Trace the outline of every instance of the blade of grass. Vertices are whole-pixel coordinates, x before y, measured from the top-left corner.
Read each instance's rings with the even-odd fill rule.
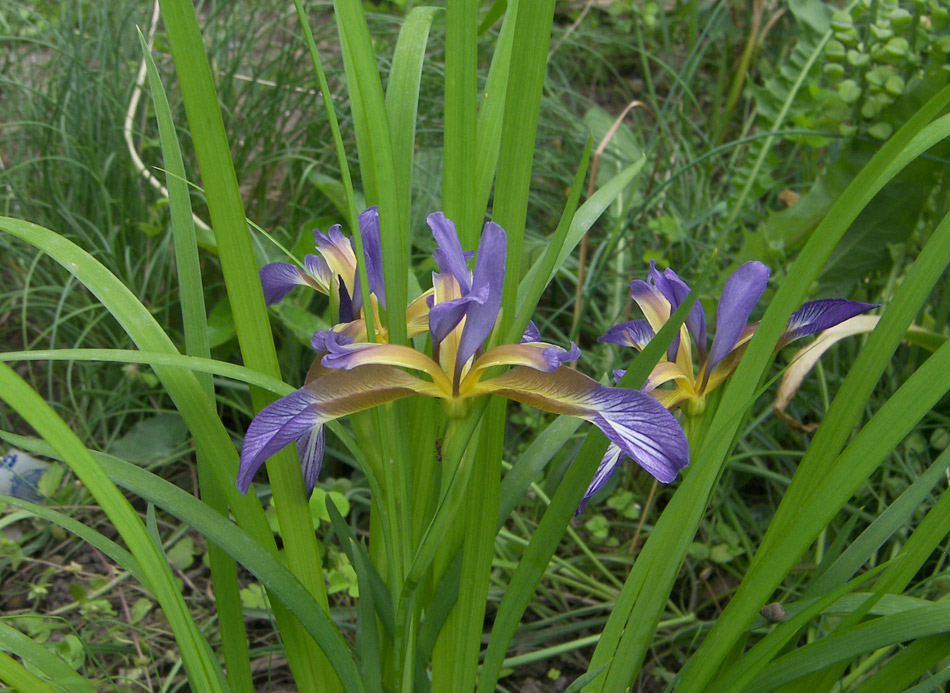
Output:
[[[446,5],[446,28],[444,102],[444,125],[442,207],[447,216],[455,221],[459,237],[464,248],[476,248],[481,228],[481,217],[475,208],[477,133],[477,24],[478,0],[457,0]]]
[[[871,677],[855,690],[855,693],[891,693],[895,691],[910,691],[909,686],[935,667],[950,654],[950,634],[942,634],[917,640],[904,647]]]
[[[410,10],[404,19],[394,51],[385,100],[391,136],[396,186],[399,199],[400,223],[402,228],[412,229],[411,218],[411,199],[415,149],[415,137],[420,85],[429,33],[432,22],[439,8],[431,7],[418,7]],[[456,218],[446,210],[447,217]]]
[[[0,392],[9,405],[45,439],[51,441],[69,467],[84,484],[113,524],[148,577],[148,586],[162,607],[174,634],[192,686],[199,690],[226,691],[223,674],[212,655],[210,647],[199,630],[181,595],[164,554],[151,538],[138,516],[86,448],[65,423],[39,395],[6,364],[0,364]]]
[[[54,693],[54,689],[4,652],[0,652],[0,679],[18,691],[34,691],[38,693]],[[5,636],[4,630],[8,627],[0,623],[0,644],[16,652],[8,643],[12,640]],[[31,648],[29,654],[38,654],[37,650]],[[31,661],[28,656],[24,661]],[[42,646],[36,645],[40,650]]]
[[[139,31],[139,37],[147,70],[156,116],[167,178],[167,186],[183,320],[186,354],[210,359],[207,320],[195,228],[184,166],[171,113],[165,91],[144,37]],[[248,643],[238,585],[236,563],[218,546],[212,544],[208,546],[210,566],[228,681],[233,691],[253,692]],[[224,517],[228,512],[226,498],[209,466],[209,458],[200,441],[196,451],[201,497]],[[216,402],[211,374],[197,374],[199,384],[211,403]]]
[[[838,662],[849,660],[858,655],[902,642],[945,633],[950,630],[950,603],[944,602],[890,616],[884,616],[854,627],[846,631],[837,632],[821,640],[799,648],[772,663],[751,685],[758,691],[770,691],[806,675],[823,670]]]
[[[950,456],[945,452],[938,457],[924,473],[872,522],[870,526],[840,554],[831,566],[808,585],[803,593],[801,598],[808,598],[823,594],[841,584],[857,571],[900,527],[905,526],[911,516],[921,505],[931,493],[934,487],[945,475],[950,464]]]
[[[944,492],[941,498],[929,512],[901,549],[898,559],[890,565],[875,585],[873,593],[865,602],[848,614],[835,628],[835,632],[844,631],[860,623],[878,601],[889,593],[897,594],[904,590],[934,551],[950,532],[950,492]],[[809,690],[815,690],[815,686],[827,688],[832,685],[842,677],[846,665],[840,662],[800,682],[799,689],[804,685],[811,682],[814,686]],[[937,459],[943,467],[950,461],[950,448]]]
[[[101,552],[124,569],[147,590],[148,580],[141,567],[131,553],[103,535],[63,513],[22,499],[10,496],[0,496],[1,500],[6,504],[21,508],[35,516],[56,524],[75,535]]]
[[[645,164],[646,159],[642,159],[618,173],[592,195],[576,210],[568,232],[557,253],[553,264],[548,257],[548,252],[552,252],[549,246],[544,255],[535,262],[521,281],[518,290],[518,302],[519,314],[527,311],[529,291],[536,292],[539,285],[543,290],[551,281],[582,238],[638,174]],[[550,263],[550,268],[544,273],[542,266],[547,268]],[[541,276],[543,283],[537,279]]]
[[[544,253],[537,263],[519,284],[517,301],[518,313],[514,317],[505,340],[510,343],[519,342],[542,295],[556,269],[560,266],[557,262],[564,248],[569,231],[573,230],[578,204],[587,171],[593,140],[589,137],[558,225],[550,240]],[[522,287],[527,287],[526,291],[522,291]]]
[[[74,691],[76,693],[95,693],[95,688],[59,657],[45,647],[7,624],[0,622],[0,645],[15,654],[21,659],[45,674],[53,685],[62,690]],[[35,682],[31,682],[29,686],[23,687],[15,683],[5,676],[0,676],[20,691],[32,691],[53,690],[44,688],[45,683],[38,688],[34,688]]]
[[[837,587],[790,618],[780,623],[737,662],[727,669],[708,689],[708,693],[719,693],[744,690],[756,675],[766,667],[799,632],[805,626],[846,594],[857,589],[884,569],[883,564],[848,583]]]
[[[504,11],[505,17],[492,59],[484,92],[481,97],[477,118],[476,140],[479,144],[476,150],[476,196],[475,211],[483,216],[487,208],[499,158],[505,107],[512,52],[515,35],[518,0],[513,0]]]
[[[199,29],[195,9],[190,0],[159,0],[201,173],[230,304],[242,307],[233,316],[243,359],[248,366],[278,378],[280,372],[244,214],[244,210],[210,68]],[[286,449],[270,458],[267,467],[285,551],[291,570],[311,592],[324,609],[329,609],[316,538],[313,528],[299,461],[294,450]],[[286,648],[300,687],[314,690],[317,686],[336,691],[335,675],[317,644],[304,637],[301,641],[289,640]],[[270,394],[251,388],[251,400],[258,411],[272,401]]]

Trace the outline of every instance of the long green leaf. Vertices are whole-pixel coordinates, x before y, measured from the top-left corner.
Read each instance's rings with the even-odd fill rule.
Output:
[[[49,682],[59,690],[80,693],[95,693],[95,688],[59,657],[48,649],[7,624],[0,622],[0,647],[13,653],[49,678]],[[31,693],[52,690],[46,683],[35,678],[28,678],[33,675],[25,671],[18,674],[23,678],[18,682],[7,675],[0,673],[0,679],[5,680],[18,690]]]
[[[412,207],[411,195],[415,152],[415,138],[419,93],[429,32],[433,19],[440,8],[428,7],[415,7],[405,16],[393,54],[392,65],[386,91],[386,106],[391,136],[396,186],[398,192],[401,227],[412,229],[411,211]]]
[[[463,248],[475,248],[480,233],[483,211],[476,208],[477,101],[477,26],[478,0],[456,0],[446,4],[446,27],[444,105],[444,137],[443,156],[442,207],[448,217],[454,219]]]
[[[758,691],[770,691],[782,685],[812,673],[820,671],[836,663],[849,660],[860,654],[867,653],[886,646],[950,631],[950,603],[943,602],[895,615],[878,618],[842,632],[837,632],[823,639],[797,649],[793,652],[775,661],[751,685]]]
[[[410,265],[410,229],[402,227],[391,135],[382,87],[370,36],[359,0],[334,0],[334,14],[340,37],[360,161],[360,165],[367,201],[379,205],[384,277],[386,290],[389,343],[406,344],[407,277]]]
[[[175,258],[185,336],[185,350],[189,355],[210,358],[207,319],[195,228],[184,166],[170,109],[162,83],[144,37],[140,31],[139,36],[153,98],[166,172],[166,181],[174,240]],[[249,692],[253,690],[250,668],[249,649],[238,585],[236,563],[214,544],[209,546],[209,558],[227,675],[232,690]],[[223,515],[228,515],[227,501],[210,467],[209,457],[199,441],[196,453],[202,498]],[[215,402],[214,388],[210,374],[200,374],[198,380],[209,401]]]
[[[280,375],[272,334],[254,259],[243,206],[211,72],[198,24],[195,8],[190,0],[160,0],[161,11],[173,58],[202,178],[230,304],[242,307],[233,317],[245,365],[276,377]],[[285,449],[268,460],[267,468],[289,566],[325,609],[328,605],[316,539],[311,522],[299,461],[294,450]],[[286,633],[288,658],[302,688],[312,688],[319,682],[332,688],[333,674],[318,647],[306,638],[298,640],[299,630],[288,624]],[[259,410],[272,400],[269,394],[252,388],[251,396],[255,409]]]

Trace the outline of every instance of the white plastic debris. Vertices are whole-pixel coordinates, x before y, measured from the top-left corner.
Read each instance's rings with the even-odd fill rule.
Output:
[[[38,484],[40,479],[49,466],[47,462],[42,461],[16,449],[10,449],[3,457],[0,463],[0,495],[12,496],[35,502],[39,501],[41,497],[38,491]]]

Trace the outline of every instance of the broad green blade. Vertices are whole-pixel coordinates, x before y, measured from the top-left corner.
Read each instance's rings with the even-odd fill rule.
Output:
[[[444,127],[442,199],[442,208],[448,218],[453,219],[463,248],[476,248],[484,211],[476,208],[477,98],[477,26],[478,0],[456,0],[446,4],[446,28],[444,102]]]
[[[942,602],[892,616],[881,617],[842,632],[837,632],[823,639],[797,649],[775,661],[751,685],[754,690],[766,692],[812,673],[821,671],[836,663],[849,660],[861,654],[872,652],[882,647],[929,636],[950,632],[950,603]]]
[[[14,653],[22,662],[27,663],[34,669],[42,672],[58,690],[79,693],[95,693],[95,688],[52,651],[0,620],[0,649]],[[0,679],[12,686],[15,690],[32,693],[53,693],[54,688],[25,669],[20,663],[16,662],[4,654],[0,658]]]
[[[175,251],[175,258],[185,337],[185,350],[188,355],[210,358],[207,319],[195,228],[184,166],[170,109],[164,89],[145,39],[140,32],[139,36],[150,84],[167,175],[166,179]],[[238,585],[236,563],[218,546],[211,544],[209,548],[209,561],[228,680],[233,691],[252,692],[253,686],[250,669],[249,649]],[[196,453],[202,498],[225,517],[228,512],[226,497],[218,485],[205,450],[199,445]],[[209,401],[215,402],[214,388],[210,374],[199,374],[198,380]]]
[[[386,91],[386,106],[391,136],[396,186],[399,200],[400,222],[401,227],[411,229],[412,185],[415,156],[415,138],[419,92],[430,28],[439,7],[415,7],[405,16],[393,54],[392,65]],[[451,218],[455,218],[447,210],[443,210]]]

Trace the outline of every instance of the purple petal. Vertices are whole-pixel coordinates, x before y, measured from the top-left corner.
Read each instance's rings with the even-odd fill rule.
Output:
[[[879,305],[841,299],[822,299],[805,303],[800,309],[791,315],[785,331],[779,339],[778,349],[797,339],[820,332],[856,316],[878,307]]]
[[[385,289],[378,209],[375,205],[362,212],[359,216],[359,224],[370,291],[377,296],[381,305],[385,308]],[[357,271],[354,287],[354,310],[358,311],[362,305],[359,275]]]
[[[500,226],[492,222],[487,222],[483,229],[473,277],[472,292],[478,292],[487,289],[488,295],[484,303],[471,303],[466,314],[466,319],[460,339],[456,361],[456,377],[461,368],[483,343],[494,327],[501,305],[505,272],[506,250],[506,234]]]
[[[342,323],[347,323],[356,319],[358,313],[359,307],[355,305],[354,301],[348,292],[344,281],[341,276],[339,279],[339,321]]]
[[[318,283],[325,287],[329,287],[332,282],[332,273],[325,259],[317,255],[311,254],[306,254],[303,264],[306,270],[316,279]]]
[[[521,339],[521,343],[542,342],[540,332],[536,325],[533,321],[530,320]]]
[[[662,274],[657,270],[655,261],[651,260],[648,276],[649,281],[667,300],[670,304],[670,315],[680,305],[678,301],[672,285],[664,274]],[[675,361],[680,343],[680,335],[678,331],[674,336],[667,350],[667,358],[670,362]]]
[[[461,321],[470,312],[470,306],[474,304],[483,304],[489,299],[489,287],[483,286],[472,291],[466,296],[437,304],[430,308],[429,317],[429,326],[433,344],[436,349],[445,338]]]
[[[266,305],[270,306],[279,302],[292,290],[299,285],[308,285],[313,286],[312,281],[301,269],[292,264],[279,262],[266,265],[260,270],[260,278]]]
[[[614,369],[612,372],[614,379],[615,384],[619,383],[626,373],[626,369]]]
[[[338,353],[343,346],[353,343],[354,340],[349,336],[331,328],[332,329],[319,330],[315,332],[311,340],[311,346],[317,353]]]
[[[591,420],[611,441],[661,483],[670,483],[675,479],[679,471],[689,464],[689,447],[684,433],[675,418],[651,396],[637,390],[604,387],[598,394],[600,401],[597,413]]]
[[[558,346],[551,346],[544,350],[544,356],[554,368],[550,370],[555,370],[563,364],[579,360],[582,352],[572,340],[570,349],[566,350]]]
[[[325,426],[317,425],[308,430],[304,435],[297,440],[297,449],[301,464],[305,486],[308,497],[311,495],[322,467],[325,450]]]
[[[437,243],[437,247],[434,253],[434,259],[438,264],[441,272],[448,272],[453,275],[461,288],[463,296],[471,290],[471,274],[467,267],[467,261],[472,255],[463,252],[453,222],[446,217],[443,212],[437,212],[427,216],[427,222]]]
[[[240,457],[240,464],[236,482],[239,490],[243,493],[247,493],[253,477],[261,466],[267,459],[290,443],[298,439],[319,423],[319,415],[315,407],[316,400],[313,394],[305,389],[301,389],[272,403],[260,411],[251,423],[245,436]]]
[[[746,326],[750,315],[765,289],[769,278],[769,270],[763,263],[753,261],[745,263],[730,276],[725,285],[717,311],[716,332],[709,354],[706,370],[707,374],[735,347]]]
[[[570,368],[562,367],[552,374],[524,367],[515,367],[503,374],[479,384],[482,389],[546,411],[584,418],[600,428],[610,441],[661,482],[669,484],[689,462],[689,447],[684,433],[673,415],[651,396],[637,390],[607,387]]]
[[[575,512],[575,517],[582,513],[592,496],[602,489],[612,477],[618,468],[623,458],[623,454],[619,447],[611,443],[608,448],[589,486]]]
[[[705,361],[707,352],[706,318],[701,304],[698,300],[691,309],[685,321],[686,326],[698,348],[701,361]],[[677,307],[686,300],[691,289],[673,270],[668,268],[663,272],[675,300],[671,302]]]
[[[647,320],[640,319],[619,324],[609,329],[606,334],[599,338],[597,341],[617,344],[623,346],[632,346],[642,350],[656,335]]]

